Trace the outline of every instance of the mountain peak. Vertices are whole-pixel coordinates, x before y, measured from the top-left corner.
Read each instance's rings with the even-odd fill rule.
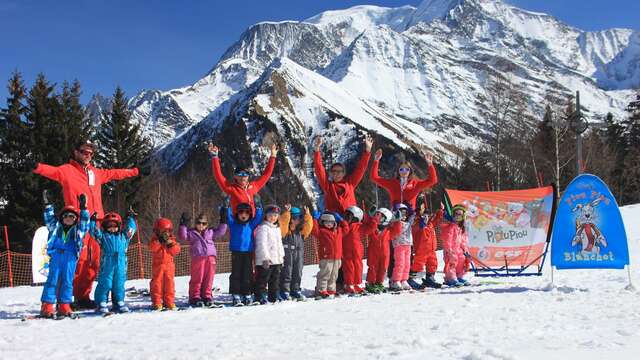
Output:
[[[446,16],[451,10],[465,1],[466,0],[424,0],[415,11],[407,27],[410,27],[420,22],[429,23],[436,19],[440,19]]]

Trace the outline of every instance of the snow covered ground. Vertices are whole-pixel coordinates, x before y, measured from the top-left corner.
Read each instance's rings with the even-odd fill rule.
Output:
[[[640,291],[624,289],[628,285],[627,272],[618,270],[576,270],[555,272],[555,287],[550,286],[550,273],[547,265],[545,276],[533,278],[495,279],[501,283],[412,294],[374,296],[239,308],[207,309],[158,313],[142,312],[104,318],[96,317],[60,321],[38,320],[21,322],[20,317],[27,313],[35,313],[39,307],[40,287],[0,288],[0,359],[87,359],[157,358],[196,359],[381,358],[510,359],[637,359],[640,352]],[[633,280],[640,289],[640,222],[640,204],[622,209],[629,235]],[[304,287],[313,289],[316,266],[305,268]],[[185,300],[188,278],[178,278],[176,287],[179,300]],[[216,276],[216,286],[227,288],[228,275]],[[148,287],[148,281],[130,281],[127,286]],[[133,308],[143,306],[146,302],[132,301]],[[477,283],[485,280],[470,278]]]

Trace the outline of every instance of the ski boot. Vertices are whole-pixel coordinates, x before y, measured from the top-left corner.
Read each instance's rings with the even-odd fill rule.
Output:
[[[408,285],[413,289],[415,290],[419,290],[423,288],[423,286],[414,280],[416,279],[412,277],[407,280]]]
[[[153,304],[152,307],[153,310],[156,311],[162,311],[164,309],[162,304]]]
[[[340,296],[337,292],[336,290],[327,290],[328,295],[329,293],[329,298],[331,298],[332,299]]]
[[[260,293],[259,302],[262,306],[263,305],[267,304],[269,301],[268,302],[268,297],[266,293],[262,293],[261,295]]]
[[[178,307],[174,304],[169,304],[165,306],[165,310],[172,311],[177,311],[178,309]]]
[[[462,286],[469,286],[471,285],[468,280],[466,280],[462,278],[458,278],[457,281]]]
[[[461,282],[460,284],[457,280],[445,280],[444,284],[450,287],[459,287],[463,286]]]
[[[423,277],[422,288],[433,288],[438,289],[442,287],[442,284],[437,282],[435,279],[433,274],[428,273],[424,279]]]
[[[353,285],[345,285],[344,288],[344,294],[347,296],[353,296],[357,293],[356,292],[354,288]]]
[[[118,301],[116,305],[116,311],[122,313],[129,313],[130,311],[130,310],[124,301]]]
[[[76,300],[73,304],[73,308],[76,310],[91,309],[95,309],[96,307],[96,303],[92,300],[88,298],[84,298],[86,299],[80,299]]]
[[[367,283],[365,287],[365,290],[370,293],[374,294],[378,294],[378,287],[375,285],[377,284]]]
[[[105,315],[103,314],[107,314],[110,312],[108,306],[106,302],[100,302],[97,309],[96,308],[96,312]]]
[[[49,303],[43,302],[41,306],[40,315],[41,317],[48,318],[54,318],[55,316],[55,312],[53,303]]]
[[[248,306],[253,305],[254,301],[253,296],[251,295],[244,295],[242,301],[245,306]]]
[[[291,296],[289,292],[285,291],[281,291],[278,295],[278,300],[281,301],[286,301],[291,300]]]
[[[234,294],[232,296],[232,305],[236,307],[244,306],[243,300],[241,296],[242,295]]]
[[[296,290],[291,293],[292,298],[296,299],[298,301],[305,301],[306,299],[306,298],[302,293],[300,290]]]
[[[414,288],[407,282],[409,281],[402,281],[400,282],[401,288],[402,290],[406,291],[410,290],[414,290]]]
[[[389,286],[389,291],[394,292],[398,292],[402,291],[402,286],[400,282],[394,281],[395,282],[391,282]]]
[[[358,285],[354,285],[353,288],[355,293],[358,294],[364,294],[365,292],[365,290]]]
[[[190,299],[189,301],[189,305],[192,307],[204,307],[205,305],[203,301],[199,299]]]
[[[74,315],[72,310],[70,304],[66,303],[67,304],[62,303],[60,304],[58,304],[58,311],[57,315],[61,317],[73,317]]]

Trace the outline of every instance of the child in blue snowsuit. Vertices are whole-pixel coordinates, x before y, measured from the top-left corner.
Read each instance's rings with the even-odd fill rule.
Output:
[[[255,244],[254,243],[254,229],[262,222],[263,208],[256,202],[256,213],[253,215],[251,205],[247,203],[242,203],[237,206],[235,217],[231,207],[227,207],[227,222],[230,233],[230,240],[229,247],[232,254],[232,269],[230,277],[230,292],[233,298],[233,305],[236,306],[248,305],[252,303],[253,299],[251,294],[253,290],[253,260]]]
[[[89,228],[89,214],[86,208],[86,196],[82,193],[78,198],[80,212],[75,206],[69,205],[64,207],[56,218],[53,205],[49,203],[47,190],[42,192],[45,205],[44,220],[49,233],[47,243],[47,253],[50,258],[48,276],[41,297],[42,304],[40,314],[45,317],[54,317],[54,304],[58,302],[58,316],[69,316],[73,314],[71,308],[74,276],[79,255],[83,245],[83,239]]]
[[[98,304],[98,312],[105,313],[109,312],[107,305],[107,298],[110,290],[112,294],[113,311],[124,312],[130,312],[124,301],[125,297],[125,282],[127,278],[127,250],[129,243],[136,231],[136,223],[133,216],[136,215],[131,208],[128,213],[127,226],[123,228],[122,219],[119,214],[112,212],[106,214],[102,220],[101,230],[96,223],[97,213],[92,214],[90,226],[90,232],[92,236],[100,245],[101,250],[100,269],[98,276],[98,284],[95,290],[94,296],[96,304]]]

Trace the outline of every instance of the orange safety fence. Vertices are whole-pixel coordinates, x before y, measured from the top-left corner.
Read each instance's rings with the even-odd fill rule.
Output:
[[[32,265],[31,254],[26,254],[9,251],[0,252],[0,287],[32,285]],[[128,279],[151,278],[152,255],[147,244],[138,243],[135,237],[128,249]],[[231,269],[231,253],[228,246],[229,242],[216,242],[217,254],[217,260],[216,273],[229,273]],[[176,276],[189,276],[191,259],[188,245],[181,244],[181,252],[175,257],[176,271]],[[311,237],[305,241],[304,265],[318,264],[318,257],[317,253],[318,245],[316,238]],[[365,250],[364,255],[366,259],[368,238],[363,240]],[[441,249],[441,241],[438,235],[438,249]],[[11,261],[11,272],[8,266]]]

